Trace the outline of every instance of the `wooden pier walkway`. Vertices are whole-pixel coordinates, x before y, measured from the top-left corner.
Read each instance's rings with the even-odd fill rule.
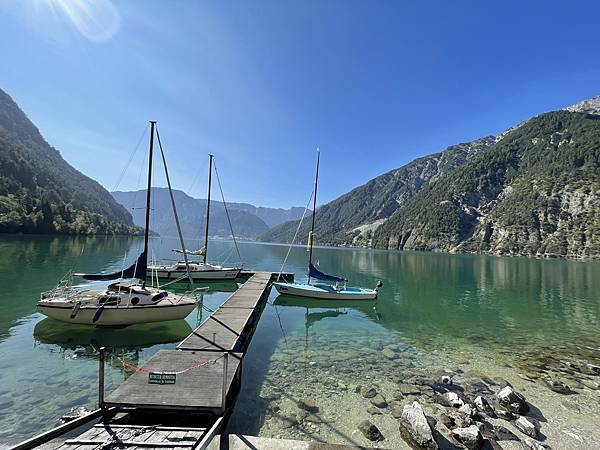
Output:
[[[241,362],[257,322],[270,286],[271,273],[256,273],[182,342],[178,345],[176,350],[161,350],[106,398],[104,404],[109,407],[184,410],[192,410],[196,412],[215,413],[227,410],[227,402],[232,386],[239,384]],[[158,376],[174,374],[173,384],[151,384],[148,379],[152,373]]]
[[[279,274],[266,272],[244,272],[245,283],[173,350],[161,350],[123,382],[117,389],[104,398],[103,381],[99,385],[99,409],[85,416],[16,445],[10,450],[26,450],[45,444],[43,449],[84,450],[115,448],[140,449],[173,449],[182,450],[207,448],[213,438],[224,426],[229,415],[232,411],[241,385],[242,362],[269,294],[272,282]],[[99,418],[100,422],[85,431],[76,438],[55,440],[65,433],[82,427]],[[283,274],[284,280],[293,281],[293,274]],[[101,355],[101,365],[100,380],[103,380],[103,359]],[[165,426],[174,423],[176,427]]]

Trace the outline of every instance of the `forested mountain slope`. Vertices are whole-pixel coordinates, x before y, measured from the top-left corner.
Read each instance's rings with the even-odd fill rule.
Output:
[[[73,168],[61,157],[59,152],[46,142],[36,127],[5,92],[0,89],[0,232],[83,234],[125,234],[138,233],[139,229],[134,226],[131,215],[120,205],[115,202],[110,194],[98,183]]]
[[[600,116],[566,111],[558,111],[544,114],[529,120],[506,135],[484,155],[474,158],[458,170],[433,184],[409,201],[375,232],[373,245],[392,249],[460,251],[515,255],[583,257],[600,257]]]

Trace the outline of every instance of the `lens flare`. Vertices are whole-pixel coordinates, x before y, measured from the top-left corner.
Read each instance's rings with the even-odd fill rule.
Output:
[[[97,42],[101,42],[109,40],[118,32],[120,25],[120,16],[118,10],[110,0],[44,0],[37,2],[36,9],[39,9],[41,3],[50,8],[55,15],[61,15],[66,19],[86,38],[91,41]]]

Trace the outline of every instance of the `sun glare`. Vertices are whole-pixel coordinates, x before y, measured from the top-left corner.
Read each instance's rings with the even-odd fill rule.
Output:
[[[43,7],[49,8],[55,16],[61,16],[74,26],[85,38],[95,42],[102,42],[110,39],[118,32],[120,25],[120,16],[118,10],[110,0],[36,0],[35,5],[38,11]]]

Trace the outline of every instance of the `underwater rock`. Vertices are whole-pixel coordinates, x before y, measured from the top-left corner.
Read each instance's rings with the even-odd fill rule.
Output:
[[[361,431],[366,438],[371,441],[379,441],[384,439],[384,438],[379,429],[373,424],[367,420],[365,420],[358,425],[358,430]]]
[[[361,388],[360,394],[361,392],[362,397],[367,398],[372,398],[376,396],[378,392],[377,391],[375,387],[371,386],[367,387]]]
[[[315,413],[319,411],[318,407],[314,401],[309,399],[302,399],[298,400],[297,405],[300,409],[307,411],[311,413]]]
[[[380,415],[384,414],[376,407],[374,406],[369,406],[367,409],[367,412],[372,415]]]
[[[554,392],[564,395],[570,395],[576,393],[570,387],[561,380],[557,379],[548,378],[544,379],[544,383],[548,388]]]
[[[594,390],[600,390],[600,383],[596,382],[592,380],[584,379],[582,379],[581,382],[583,385],[589,389]]]
[[[400,356],[398,353],[389,347],[385,347],[382,351],[383,356],[387,358],[387,359],[394,360],[399,358]]]
[[[538,437],[538,433],[540,428],[540,425],[538,421],[532,418],[526,417],[521,415],[515,422],[515,426],[521,431],[525,434],[531,437],[536,438]]]
[[[439,448],[433,437],[432,430],[426,418],[422,406],[416,401],[409,405],[404,405],[403,412],[400,421],[400,432],[405,441],[414,447],[432,450]]]
[[[409,384],[403,383],[399,384],[399,389],[400,393],[404,396],[413,395],[420,395],[421,391],[415,386]]]
[[[524,414],[528,412],[529,408],[523,395],[514,390],[509,386],[505,386],[497,395],[497,397],[501,405],[502,405],[509,411],[518,414]]]
[[[386,400],[381,394],[378,394],[370,400],[371,403],[378,408],[384,408],[388,406],[388,404]]]
[[[464,428],[457,428],[451,431],[454,438],[462,444],[468,449],[478,449],[482,445],[483,439],[478,427],[474,425]]]

